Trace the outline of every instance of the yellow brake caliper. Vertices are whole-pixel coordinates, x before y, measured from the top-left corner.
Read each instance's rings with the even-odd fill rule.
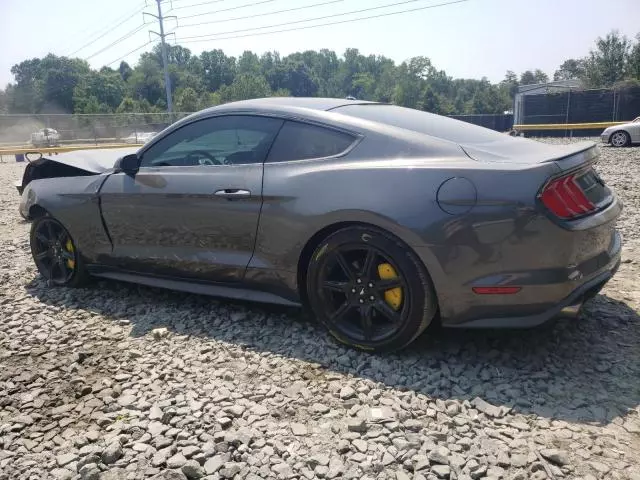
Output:
[[[74,251],[73,245],[70,239],[68,239],[65,245],[66,250],[71,253],[72,253],[73,255]],[[73,270],[75,266],[75,261],[72,259],[67,259],[66,263],[69,268]]]
[[[398,310],[402,304],[403,294],[401,287],[396,287],[385,291],[384,296],[386,303],[395,310]],[[383,263],[378,265],[378,274],[381,280],[386,280],[398,278],[398,276],[393,266],[388,263]]]

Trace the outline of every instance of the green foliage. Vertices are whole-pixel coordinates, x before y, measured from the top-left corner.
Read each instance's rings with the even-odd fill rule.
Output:
[[[590,52],[589,56],[585,59],[584,75],[584,79],[589,86],[594,87],[609,87],[626,78],[629,57],[629,53],[632,47],[631,43],[624,35],[620,35],[617,31],[612,31],[603,38],[599,37],[596,41],[596,48]]]
[[[199,109],[200,100],[197,93],[192,87],[187,87],[176,91],[175,96],[174,106],[176,111],[181,112],[193,112]]]
[[[518,74],[508,70],[503,80],[494,85],[486,79],[454,79],[435,67],[428,57],[418,56],[396,65],[393,60],[380,55],[364,55],[357,49],[347,48],[342,57],[330,50],[297,52],[283,57],[277,52],[267,52],[259,56],[248,50],[236,58],[216,49],[196,55],[183,46],[168,46],[167,53],[169,75],[176,111],[193,111],[231,101],[268,96],[321,96],[342,98],[352,96],[361,99],[388,102],[441,114],[501,113],[512,108],[514,97],[520,85],[542,83],[549,81],[546,74],[537,68]],[[160,46],[156,45],[151,51],[143,54],[134,67],[122,61],[117,69],[106,67],[92,71],[84,60],[50,55],[43,58],[28,59],[12,67],[15,82],[0,92],[0,112],[19,113],[65,112],[86,113],[143,113],[151,119],[166,109],[165,84]],[[640,82],[640,34],[633,42],[613,30],[604,38],[598,38],[588,58],[565,60],[553,74],[554,80],[582,80],[588,87],[628,86]]]

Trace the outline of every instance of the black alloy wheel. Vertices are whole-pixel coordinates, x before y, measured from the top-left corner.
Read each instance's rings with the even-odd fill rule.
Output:
[[[30,239],[32,256],[40,274],[47,280],[50,285],[65,286],[79,286],[86,281],[87,276],[82,259],[69,233],[62,224],[50,216],[46,215],[35,220],[32,225]]]
[[[390,235],[373,228],[349,227],[333,234],[320,244],[311,257],[307,277],[307,295],[313,312],[335,338],[346,344],[367,351],[389,351],[404,347],[421,334],[431,321],[437,309],[437,302],[431,281],[419,259],[404,245]]]

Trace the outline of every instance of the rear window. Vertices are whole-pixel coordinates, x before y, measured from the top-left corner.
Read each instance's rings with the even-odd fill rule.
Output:
[[[267,162],[279,162],[328,157],[343,153],[355,141],[354,137],[348,134],[319,126],[288,121],[286,121],[281,129],[268,155]]]
[[[461,144],[478,144],[496,141],[504,141],[505,135],[501,133],[482,127],[454,119],[418,110],[393,105],[363,104],[357,105],[346,105],[333,109],[332,111],[366,120],[377,122],[425,134]]]

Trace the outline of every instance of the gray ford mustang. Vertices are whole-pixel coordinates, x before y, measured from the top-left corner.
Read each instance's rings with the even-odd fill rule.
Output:
[[[353,100],[310,98],[270,98],[232,103],[200,111],[173,124],[140,149],[118,154],[113,150],[65,154],[30,162],[18,187],[22,194],[20,212],[33,222],[30,239],[33,256],[40,273],[54,285],[80,286],[91,276],[238,299],[307,306],[337,340],[371,352],[404,348],[436,320],[446,327],[531,327],[560,316],[576,316],[582,304],[598,292],[615,272],[620,262],[621,238],[613,227],[623,205],[592,168],[600,152],[593,143],[554,146],[503,134],[452,119],[397,106]]]

